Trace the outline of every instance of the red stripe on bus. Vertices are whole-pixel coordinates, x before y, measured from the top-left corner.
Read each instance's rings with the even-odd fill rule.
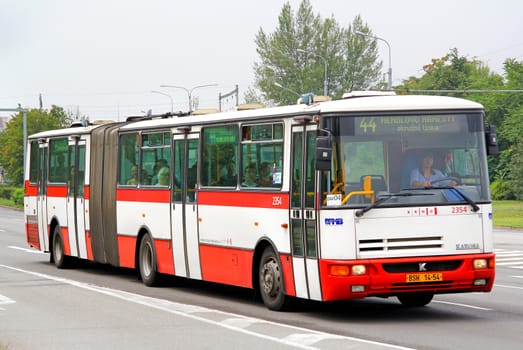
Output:
[[[35,248],[39,250],[40,248],[39,236],[38,231],[38,225],[37,223],[33,224],[26,223],[26,239],[29,245],[30,246]]]
[[[170,202],[170,189],[140,189],[136,188],[130,189],[125,189],[119,188],[116,195],[117,201],[145,202],[168,203]]]
[[[84,198],[85,200],[89,200],[90,198],[90,185],[84,185]]]
[[[252,265],[253,251],[232,248],[204,245],[200,245],[200,249],[201,267],[203,280],[208,281],[227,284],[249,288],[252,288]]]
[[[287,209],[289,208],[289,194],[280,192],[252,192],[238,191],[230,192],[204,191],[200,190],[198,194],[198,205],[205,205],[230,206],[262,208]]]
[[[295,296],[296,294],[294,280],[292,260],[292,256],[288,254],[280,254],[280,260],[282,268],[286,294],[290,296]]]
[[[94,260],[94,256],[92,250],[92,240],[90,231],[87,231],[85,232],[86,236],[86,242],[87,258],[92,261]]]
[[[47,188],[47,197],[55,197],[66,198],[67,196],[67,186],[65,185],[58,185],[60,186],[52,185],[48,185]]]
[[[174,275],[175,272],[174,267],[173,253],[172,246],[170,243],[170,240],[154,240],[155,246],[157,261],[158,272],[166,274],[170,274]]]
[[[36,184],[31,185],[28,179],[25,182],[25,195],[28,196],[37,196],[37,188]]]
[[[118,250],[119,262],[121,267],[135,268],[135,261],[136,237],[117,235],[118,246]]]
[[[65,255],[70,256],[71,254],[71,253],[68,228],[66,227],[61,227],[61,231],[63,244],[64,252]]]

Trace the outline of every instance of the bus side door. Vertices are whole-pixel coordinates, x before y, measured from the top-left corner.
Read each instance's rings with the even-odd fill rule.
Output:
[[[316,125],[307,125],[293,126],[292,135],[292,169],[290,205],[291,239],[294,278],[297,297],[308,298],[315,300],[322,300],[318,258],[319,252],[318,247],[316,205],[316,174],[314,161],[315,153]]]
[[[173,173],[174,177],[173,181],[172,206],[172,229],[173,249],[175,272],[176,275],[196,279],[202,279],[200,260],[198,225],[197,185],[199,134],[193,132],[192,134],[174,135],[173,144],[173,156],[174,164]]]
[[[39,141],[38,156],[38,163],[39,168],[37,178],[37,190],[36,213],[37,217],[40,247],[42,251],[49,251],[49,229],[48,225],[49,221],[47,217],[47,191],[48,169],[48,142]]]
[[[85,157],[86,147],[85,140],[82,140],[77,137],[72,137],[69,141],[69,163],[68,192],[67,205],[68,227],[69,239],[72,256],[77,256],[81,258],[87,258],[86,238],[85,229],[85,207],[84,188],[86,172],[85,169]]]

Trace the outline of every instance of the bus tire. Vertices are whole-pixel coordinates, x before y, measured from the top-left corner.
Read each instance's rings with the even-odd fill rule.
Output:
[[[54,263],[57,268],[62,269],[68,267],[69,257],[65,254],[64,249],[64,245],[61,230],[59,225],[56,225],[53,231],[51,249],[51,254],[50,261]]]
[[[397,297],[401,304],[407,307],[422,307],[430,303],[433,298],[434,294],[432,293],[413,293],[411,294],[406,294],[398,295]]]
[[[154,286],[158,284],[159,276],[157,269],[157,264],[155,251],[154,246],[154,242],[149,234],[145,234],[142,238],[140,243],[139,254],[139,260],[138,258],[140,276],[143,283],[147,286]]]
[[[259,292],[262,299],[267,308],[271,310],[278,311],[283,310],[288,303],[288,298],[285,294],[283,276],[280,262],[277,255],[271,247],[266,247],[261,257],[259,267]]]

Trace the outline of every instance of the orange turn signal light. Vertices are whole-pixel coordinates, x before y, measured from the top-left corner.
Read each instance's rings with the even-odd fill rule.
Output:
[[[330,265],[329,270],[330,268],[330,275],[337,276],[349,276],[350,274],[350,270],[349,266],[343,265]]]

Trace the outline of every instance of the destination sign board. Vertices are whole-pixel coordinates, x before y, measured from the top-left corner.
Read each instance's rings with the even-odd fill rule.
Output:
[[[381,135],[417,133],[458,133],[467,130],[467,118],[462,115],[432,115],[414,116],[411,115],[407,116],[395,116],[373,117],[355,117],[355,135]]]

